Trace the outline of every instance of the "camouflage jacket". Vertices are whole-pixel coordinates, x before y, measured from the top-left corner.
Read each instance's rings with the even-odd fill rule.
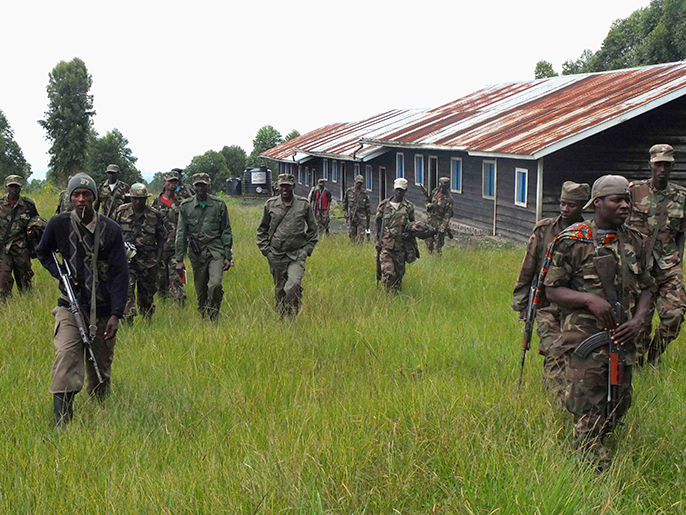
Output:
[[[349,218],[349,222],[352,224],[364,224],[368,230],[371,217],[371,209],[370,198],[364,188],[357,192],[354,187],[352,187],[347,189],[342,204],[343,210]]]
[[[122,181],[117,181],[115,184],[114,190],[111,191],[107,180],[103,181],[98,188],[98,198],[93,206],[96,211],[102,206],[102,214],[108,217],[113,218],[118,207],[128,202],[129,201],[125,198],[128,193],[130,188],[129,185]]]
[[[655,286],[654,280],[645,264],[646,244],[640,232],[626,226],[622,226],[624,233],[624,255],[620,254],[619,242],[603,243],[601,234],[595,251],[593,243],[568,239],[558,241],[552,250],[552,260],[544,280],[544,287],[566,287],[576,291],[590,293],[608,299],[593,260],[595,256],[613,255],[616,262],[614,278],[614,285],[628,318],[632,316],[639,298],[644,289],[654,290]],[[566,348],[574,348],[586,338],[604,329],[591,312],[585,309],[571,309],[560,306],[562,318],[562,338],[561,345]],[[622,296],[622,260],[626,260],[627,269],[626,288]],[[595,230],[595,222],[592,220],[580,223]],[[625,348],[629,354],[636,351],[633,343]]]
[[[135,212],[133,204],[128,203],[119,207],[115,213],[113,219],[121,226],[124,240],[134,244],[136,248],[135,260],[143,260],[153,264],[159,261],[165,238],[165,233],[160,213],[151,207],[146,205],[144,210],[140,214]]]
[[[184,200],[179,207],[179,213],[175,244],[177,262],[182,262],[185,256],[189,237],[195,238],[200,247],[217,259],[232,259],[232,232],[227,207],[224,201],[214,195],[208,195],[204,207],[199,203],[196,196]],[[203,218],[203,211],[207,212]]]
[[[449,222],[453,215],[453,199],[449,192],[444,194],[439,193],[439,189],[435,188],[431,195],[431,202],[426,205],[426,209],[428,214],[428,223],[434,227],[437,227],[445,232],[449,226]]]
[[[180,202],[195,195],[195,192],[192,186],[188,184],[180,184],[177,188],[176,196],[178,197]]]
[[[175,251],[175,244],[176,232],[178,223],[179,209],[182,200],[176,196],[171,200],[171,206],[167,206],[161,199],[159,194],[152,202],[151,207],[157,210],[161,215],[165,231],[164,252],[166,254]]]
[[[312,207],[306,198],[298,196],[294,196],[289,207],[284,203],[280,196],[269,198],[265,203],[262,218],[257,230],[257,245],[263,255],[267,256],[270,252],[276,255],[287,255],[292,259],[300,259],[303,251],[310,256],[318,240],[318,230]]]
[[[414,205],[405,198],[395,210],[390,202],[390,199],[386,199],[379,204],[376,215],[377,225],[380,221],[380,235],[377,235],[378,240],[383,248],[387,250],[405,251],[404,235],[408,224],[415,221]]]
[[[73,210],[73,205],[68,195],[68,190],[64,190],[60,193],[58,203],[55,214],[60,214],[64,212],[69,212]]]
[[[530,287],[533,281],[537,280],[547,249],[557,235],[561,230],[561,216],[554,218],[546,218],[539,221],[536,225],[532,234],[529,239],[525,255],[515,284],[511,306],[514,311],[520,312],[527,309],[529,297]]]
[[[633,208],[628,224],[643,234],[649,243],[652,238],[653,232],[658,225],[660,225],[656,241],[649,260],[651,268],[653,261],[661,269],[668,269],[680,263],[679,250],[677,243],[677,234],[686,231],[686,188],[669,182],[667,186],[663,191],[655,190],[651,184],[651,180],[636,181],[630,185]],[[659,204],[660,206],[659,212],[656,212]],[[666,206],[666,219],[664,215]]]
[[[27,244],[26,238],[30,223],[34,223],[40,218],[33,200],[24,196],[20,196],[16,204],[13,208],[9,201],[8,195],[2,195],[0,198],[0,244],[1,244],[9,225],[12,215],[13,209],[17,210],[6,242],[4,248],[0,249],[0,252],[6,252],[13,246],[20,248],[26,248]]]

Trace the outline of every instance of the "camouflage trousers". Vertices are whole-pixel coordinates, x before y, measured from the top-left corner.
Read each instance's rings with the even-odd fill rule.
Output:
[[[650,349],[651,345],[656,347],[658,355],[663,352],[669,343],[675,339],[679,334],[686,310],[686,292],[684,288],[684,282],[682,265],[678,265],[663,271],[655,266],[652,272],[658,286],[658,290],[651,300],[651,304],[642,333],[637,339],[638,354],[642,355]],[[653,315],[657,309],[659,323],[651,340]]]
[[[430,253],[434,253],[442,254],[442,248],[445,243],[445,232],[440,232],[439,232],[425,240]]]
[[[144,317],[149,319],[154,313],[155,309],[154,302],[154,297],[157,288],[158,274],[158,266],[156,260],[151,260],[153,261],[138,259],[136,255],[129,264],[129,281],[127,302],[125,307],[124,318],[136,317],[140,312]],[[136,309],[136,300],[139,310]]]
[[[277,312],[280,316],[296,316],[301,306],[303,291],[302,286],[305,270],[305,259],[292,259],[286,255],[276,255],[269,252],[268,260],[275,287],[275,304]]]
[[[351,243],[360,244],[364,242],[365,235],[365,231],[367,228],[367,222],[363,221],[353,222],[351,220],[348,232]]]
[[[382,249],[379,255],[383,285],[388,292],[399,293],[402,289],[402,281],[406,270],[405,253],[403,250],[399,251],[394,250]]]
[[[203,317],[208,315],[211,320],[216,320],[218,316],[223,298],[223,289],[222,285],[223,275],[223,257],[212,255],[208,249],[204,249],[199,258],[193,253],[190,254],[190,259],[193,270],[194,285],[197,295],[198,310]]]
[[[161,266],[159,270],[158,287],[158,293],[161,298],[170,298],[179,304],[183,304],[186,298],[186,293],[183,284],[176,268],[176,259],[173,249],[171,252],[163,253]]]
[[[542,376],[546,385],[564,402],[564,391],[566,383],[565,376],[565,351],[557,341],[561,334],[560,312],[558,308],[551,306],[547,306],[536,311],[537,333],[539,337],[539,354],[544,357]]]
[[[327,210],[315,210],[314,212],[316,221],[318,225],[318,229],[320,234],[324,232],[329,233],[330,216],[330,212],[327,208]]]
[[[609,367],[608,362],[608,349],[600,348],[590,354],[586,358],[582,358],[571,352],[566,353],[566,377],[567,385],[565,395],[565,406],[574,416],[574,435],[576,440],[581,441],[601,440],[612,428],[608,426],[607,400]],[[625,367],[621,401],[615,412],[618,421],[625,414],[632,402],[632,366],[628,364]],[[627,356],[628,363],[633,363],[633,356]]]
[[[15,279],[19,292],[25,292],[31,289],[33,274],[30,255],[27,249],[22,249],[12,246],[8,253],[0,252],[0,301],[7,299],[11,295]]]

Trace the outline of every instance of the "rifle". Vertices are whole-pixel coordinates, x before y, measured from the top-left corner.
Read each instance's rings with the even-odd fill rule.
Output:
[[[427,205],[427,212],[432,212],[430,211],[432,210],[428,208],[432,205],[432,200],[431,196],[423,184],[420,184],[419,186],[424,195],[426,199]],[[453,239],[454,235],[449,227],[446,227],[446,235],[447,235],[449,239]]]
[[[71,282],[71,272],[68,263],[60,264],[54,250],[52,256],[56,265],[62,283],[65,289],[70,310],[74,316],[82,340],[87,352],[88,360],[92,362],[95,373],[99,384],[103,384],[103,379],[97,363],[88,331],[75,294]],[[94,291],[90,295],[97,295]]]
[[[10,220],[3,237],[2,243],[0,247],[0,254],[4,253],[4,248],[9,238],[11,231],[12,226],[16,217],[18,210],[18,206],[13,206],[12,212]]]
[[[522,382],[526,356],[527,351],[530,349],[530,344],[533,332],[536,310],[536,306],[534,302],[539,278],[538,274],[533,282],[532,282],[530,288],[525,321],[525,326],[522,345],[522,353],[520,363],[520,370],[517,389],[519,391]]]

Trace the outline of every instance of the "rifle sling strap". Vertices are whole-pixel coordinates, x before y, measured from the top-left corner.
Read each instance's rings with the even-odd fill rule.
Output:
[[[18,204],[13,207],[12,212],[10,220],[3,237],[2,244],[0,247],[0,254],[3,252],[6,244],[11,232],[11,229],[15,220],[18,210]]]
[[[269,242],[270,247],[271,246],[271,242],[273,237],[281,223],[286,217],[292,209],[292,202],[290,206],[284,206],[286,207],[286,211],[282,217],[275,223],[273,227],[270,231],[268,240]]]

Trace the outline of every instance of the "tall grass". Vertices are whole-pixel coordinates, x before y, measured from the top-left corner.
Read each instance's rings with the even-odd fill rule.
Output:
[[[642,370],[635,376],[635,401],[624,426],[610,441],[616,455],[611,469],[600,476],[570,448],[571,418],[542,387],[539,356],[529,353],[522,392],[515,395],[521,328],[509,307],[511,290],[522,253],[522,248],[463,245],[409,264],[402,296],[389,296],[375,286],[374,251],[370,244],[353,248],[342,233],[321,240],[306,267],[304,307],[296,321],[279,321],[272,307],[272,285],[267,264],[253,243],[261,208],[229,200],[237,266],[224,276],[225,297],[218,325],[200,319],[191,286],[186,310],[159,300],[152,322],[121,328],[115,353],[113,394],[103,406],[79,394],[73,424],[63,433],[52,428],[49,382],[53,355],[51,310],[57,299],[57,283],[35,262],[35,287],[31,295],[16,295],[0,312],[0,433],[0,513],[469,513],[614,514],[683,513],[686,491],[683,470],[686,464],[685,367],[681,338],[671,346],[660,371]],[[57,203],[54,195],[37,198],[41,213]]]

